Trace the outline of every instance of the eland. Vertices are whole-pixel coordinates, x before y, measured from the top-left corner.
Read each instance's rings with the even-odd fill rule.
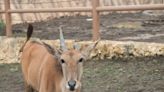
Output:
[[[98,42],[98,41],[95,42],[87,46],[83,47],[79,47],[75,44],[73,49],[68,49],[66,46],[61,27],[59,28],[60,34],[60,47],[59,49],[55,48],[53,48],[49,45],[43,42],[39,42],[30,40],[31,36],[33,32],[33,27],[30,23],[27,30],[27,38],[24,44],[20,50],[21,54],[21,64],[25,85],[25,92],[35,92],[33,91],[42,92],[80,92],[82,84],[81,85],[81,80],[83,72],[83,62],[88,59],[90,52],[94,49]]]

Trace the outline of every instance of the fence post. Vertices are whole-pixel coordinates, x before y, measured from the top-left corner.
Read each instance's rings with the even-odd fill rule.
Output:
[[[10,11],[10,0],[4,0],[5,8],[5,15],[6,25],[6,29],[5,27],[6,31],[6,36],[8,37],[12,36],[12,31],[11,18],[11,13],[8,12],[9,9]]]
[[[97,6],[98,8],[99,4],[99,0],[92,0],[92,18],[93,16],[92,27],[93,27],[92,34],[93,34],[92,37],[93,40],[98,40],[100,38],[99,27],[100,29],[99,25],[100,27],[99,22],[99,13],[96,9]]]

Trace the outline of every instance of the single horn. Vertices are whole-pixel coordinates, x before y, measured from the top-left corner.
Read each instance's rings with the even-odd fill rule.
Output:
[[[62,26],[59,27],[60,35],[60,47],[62,51],[66,51],[67,49],[64,38],[62,28]]]

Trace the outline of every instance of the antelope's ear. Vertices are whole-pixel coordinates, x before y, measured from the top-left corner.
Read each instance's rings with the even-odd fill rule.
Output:
[[[59,60],[62,53],[63,52],[59,49],[54,48],[54,57],[58,59]]]
[[[59,59],[62,53],[62,51],[61,50],[54,47],[54,48],[51,46],[43,42],[42,41],[43,44],[46,48],[48,52],[54,56],[55,56],[55,58]]]
[[[96,41],[95,42],[90,44],[91,45],[82,46],[80,49],[81,53],[85,56],[84,57],[86,60],[90,58],[89,57],[91,53],[92,50],[96,47],[100,40],[100,39]]]

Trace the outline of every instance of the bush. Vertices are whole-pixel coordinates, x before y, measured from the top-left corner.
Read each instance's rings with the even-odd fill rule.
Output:
[[[0,35],[5,35],[5,24],[3,20],[0,20]]]

